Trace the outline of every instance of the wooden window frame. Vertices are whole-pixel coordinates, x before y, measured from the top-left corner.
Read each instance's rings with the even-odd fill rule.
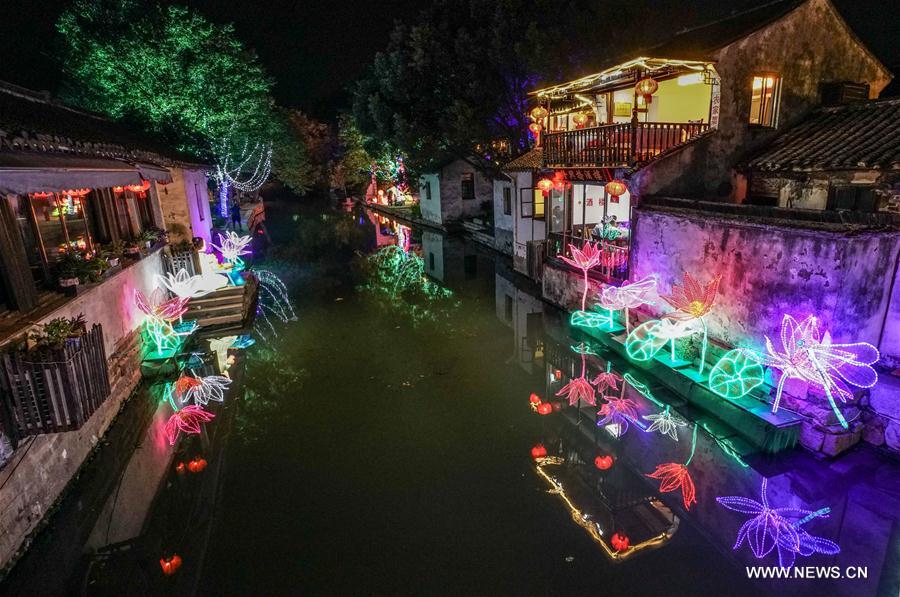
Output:
[[[750,85],[750,111],[748,115],[748,123],[750,127],[764,129],[777,129],[780,110],[780,98],[782,86],[782,76],[777,73],[767,72],[765,73],[755,73],[751,76]],[[760,97],[758,118],[758,122],[752,122],[754,117],[753,106],[753,82],[757,79],[761,79],[762,83],[760,90]],[[768,89],[767,80],[773,78],[772,95],[771,115],[767,113],[766,108],[767,103],[764,98]],[[770,115],[772,120],[767,120]]]

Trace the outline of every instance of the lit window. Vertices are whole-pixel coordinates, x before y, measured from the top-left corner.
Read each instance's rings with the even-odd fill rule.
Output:
[[[751,106],[749,118],[749,124],[767,127],[777,127],[777,116],[780,92],[780,76],[771,74],[753,76],[751,91]]]
[[[533,218],[538,219],[544,219],[545,209],[545,200],[544,193],[540,190],[535,190],[534,193]]]

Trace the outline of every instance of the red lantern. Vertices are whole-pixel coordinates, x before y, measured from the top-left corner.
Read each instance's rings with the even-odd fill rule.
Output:
[[[589,118],[588,114],[582,112],[577,114],[573,115],[572,119],[575,125],[580,128],[584,126],[587,122]]]
[[[44,199],[45,198],[50,198],[54,196],[54,193],[50,192],[37,192],[33,193],[29,193],[32,198]]]
[[[610,542],[613,548],[618,552],[624,551],[628,549],[630,545],[630,540],[625,534],[615,533],[612,537]]]
[[[607,470],[611,468],[613,464],[614,460],[612,456],[608,455],[600,455],[595,458],[594,463],[596,468],[600,470]]]
[[[638,82],[635,87],[635,92],[644,98],[645,104],[650,104],[652,101],[652,95],[658,90],[659,84],[651,77],[646,77]]]
[[[178,463],[175,468],[176,472],[180,474],[183,474],[185,470],[185,463],[183,462],[178,462]]]
[[[619,203],[619,197],[628,191],[626,184],[620,180],[616,179],[609,182],[605,185],[605,192],[610,195],[610,202],[615,203]]]
[[[535,120],[535,121],[539,121],[548,116],[549,112],[545,107],[541,106],[537,106],[531,110],[530,114],[531,118]]]
[[[141,184],[125,185],[125,189],[135,193],[143,193],[150,189],[150,182],[147,180],[142,180]]]
[[[543,178],[539,180],[536,186],[540,190],[546,195],[554,187],[554,183],[551,179],[547,178]]]
[[[122,186],[113,186],[112,189],[115,194],[120,194],[124,192],[124,187]]]
[[[92,190],[88,188],[83,188],[81,189],[73,189],[63,190],[61,194],[75,197],[82,197],[87,195]]]
[[[176,554],[169,558],[161,558],[159,561],[164,575],[169,576],[173,575],[180,567],[182,563],[181,557]]]
[[[529,398],[529,402],[532,404],[539,404],[541,403],[541,399],[537,394],[533,393],[532,393]]]
[[[537,408],[537,412],[541,415],[550,415],[553,411],[553,406],[549,403],[545,402],[540,404]]]
[[[538,444],[533,446],[531,450],[531,455],[533,459],[543,458],[547,456],[547,450],[543,444]]]
[[[193,473],[198,473],[204,470],[207,466],[207,462],[204,458],[196,457],[188,463],[188,470]]]

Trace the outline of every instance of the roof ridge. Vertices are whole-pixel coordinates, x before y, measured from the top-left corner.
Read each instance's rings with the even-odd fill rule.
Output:
[[[66,110],[81,115],[90,117],[100,121],[114,123],[114,121],[100,114],[75,107],[60,101],[52,96],[49,91],[39,91],[24,87],[4,80],[0,80],[0,92],[27,100]]]
[[[769,2],[751,7],[744,10],[732,13],[726,16],[699,24],[692,27],[687,27],[676,32],[674,36],[668,40],[650,48],[651,49],[665,44],[672,39],[684,34],[690,33],[744,16],[748,14],[780,4],[794,4],[798,6],[810,0],[770,0]]]

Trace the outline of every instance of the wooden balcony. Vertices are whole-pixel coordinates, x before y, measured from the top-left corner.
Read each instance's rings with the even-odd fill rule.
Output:
[[[640,122],[607,125],[564,132],[546,134],[543,143],[543,157],[545,167],[631,167],[645,163],[664,151],[682,144],[708,130],[709,125],[705,123],[679,123]]]

